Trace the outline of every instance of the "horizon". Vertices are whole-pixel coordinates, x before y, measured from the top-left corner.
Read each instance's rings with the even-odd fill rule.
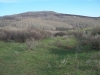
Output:
[[[63,1],[57,0],[0,0],[0,10],[1,8],[0,16],[5,16],[17,14],[28,12],[32,12],[45,11],[53,11],[59,13],[67,14],[76,15],[84,16],[93,17],[100,17],[100,7],[99,9],[100,5],[100,0],[61,0]]]

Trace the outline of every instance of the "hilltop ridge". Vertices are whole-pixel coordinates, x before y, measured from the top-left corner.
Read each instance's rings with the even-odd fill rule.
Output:
[[[26,27],[30,26],[30,27],[42,29],[47,30],[64,30],[72,28],[79,27],[83,28],[90,27],[99,26],[100,24],[100,17],[93,17],[85,16],[77,15],[67,14],[59,13],[52,11],[39,11],[35,12],[31,11],[32,12],[26,12],[18,14],[4,16],[0,17],[0,26],[2,27],[7,26],[11,25],[10,26],[20,27],[24,28],[22,27]]]

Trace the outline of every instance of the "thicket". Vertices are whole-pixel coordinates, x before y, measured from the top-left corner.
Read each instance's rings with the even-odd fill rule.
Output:
[[[28,39],[30,39],[30,40],[34,38],[36,40],[41,40],[42,39],[51,37],[51,33],[49,31],[45,31],[37,29],[22,29],[16,28],[18,29],[1,29],[0,32],[0,40],[7,41],[13,41],[20,42],[24,42]]]
[[[98,50],[100,50],[100,27],[96,27],[92,29],[88,31],[89,30],[83,31],[85,30],[81,30],[77,31],[79,30],[72,32],[70,33],[75,36],[80,43],[80,45],[85,46],[83,45],[87,45],[91,47],[91,49]]]

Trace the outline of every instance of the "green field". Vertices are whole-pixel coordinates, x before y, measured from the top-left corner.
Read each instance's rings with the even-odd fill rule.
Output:
[[[0,41],[0,75],[100,75],[100,68],[99,68],[94,64],[99,64],[100,66],[100,61],[99,61],[95,63],[93,57],[99,53],[100,55],[100,52],[99,52],[95,50],[91,50],[89,46],[79,46],[75,38],[71,37],[72,38],[68,38],[54,37],[56,38],[51,38],[45,39],[41,41],[38,41],[38,45],[32,50],[28,49],[26,43],[7,42]]]

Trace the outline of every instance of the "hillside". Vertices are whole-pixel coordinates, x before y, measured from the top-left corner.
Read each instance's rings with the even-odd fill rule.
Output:
[[[29,12],[18,14],[0,17],[0,75],[100,75],[100,17],[92,17],[76,15],[58,13],[51,11],[42,11],[40,12]]]
[[[100,24],[100,17],[92,17],[77,15],[66,14],[58,13],[51,11],[42,11],[38,12],[28,12],[12,15],[4,16],[0,17],[0,27],[9,26],[9,25],[20,28],[24,28],[31,27],[39,29],[48,30],[65,30],[74,28],[78,27],[83,28],[90,27],[99,26]]]

